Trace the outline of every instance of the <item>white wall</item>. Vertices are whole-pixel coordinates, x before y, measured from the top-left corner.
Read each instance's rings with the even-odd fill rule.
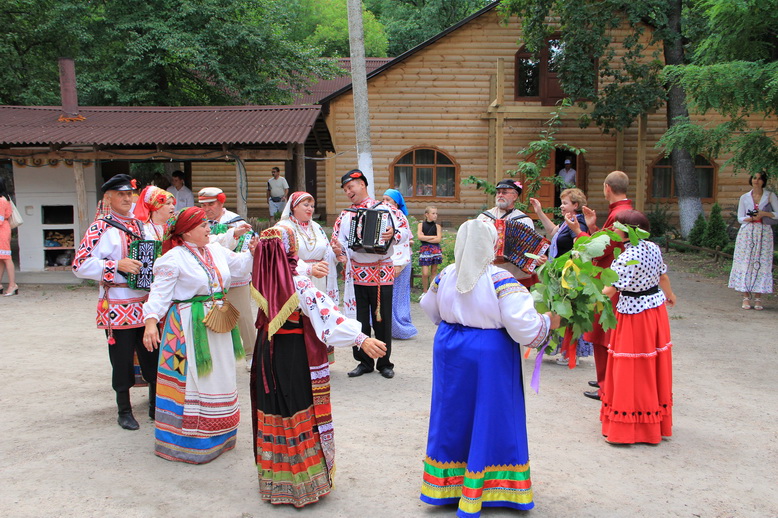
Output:
[[[73,229],[76,248],[86,230],[79,227],[76,206],[75,180],[72,167],[60,162],[55,166],[34,167],[30,166],[21,166],[14,162],[13,172],[17,207],[24,219],[24,224],[19,227],[20,271],[43,271],[45,266],[43,244],[45,229]],[[74,223],[66,225],[44,225],[41,206],[73,205]],[[91,222],[96,209],[97,191],[97,173],[94,161],[93,162],[84,168],[88,207],[87,211],[88,221]]]

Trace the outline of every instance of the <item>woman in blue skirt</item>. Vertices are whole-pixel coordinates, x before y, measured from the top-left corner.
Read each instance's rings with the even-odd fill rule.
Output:
[[[483,507],[506,507],[525,510],[533,507],[521,365],[521,346],[537,348],[547,341],[550,330],[559,326],[559,317],[550,313],[538,315],[529,292],[508,272],[492,264],[498,234],[493,226],[477,220],[471,220],[463,224],[458,231],[455,248],[455,263],[444,269],[435,279],[421,301],[422,308],[438,327],[433,348],[433,383],[430,421],[421,495],[422,501],[434,505],[458,504],[457,517],[478,517]]]

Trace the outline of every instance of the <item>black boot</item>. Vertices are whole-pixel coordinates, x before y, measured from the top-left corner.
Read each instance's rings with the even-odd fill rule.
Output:
[[[118,409],[118,424],[123,428],[129,430],[139,430],[139,425],[132,413],[132,409],[130,401],[130,393],[128,389],[127,391],[117,392],[116,398]]]
[[[155,420],[155,414],[156,394],[155,385],[150,383],[148,388],[149,400],[149,417],[153,420]]]

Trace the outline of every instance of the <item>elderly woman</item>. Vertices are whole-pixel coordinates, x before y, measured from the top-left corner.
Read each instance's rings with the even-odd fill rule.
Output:
[[[456,263],[448,266],[437,276],[421,300],[422,309],[438,327],[433,346],[433,381],[431,411],[421,497],[422,501],[434,505],[458,504],[457,516],[478,517],[483,506],[528,509],[534,506],[531,486],[521,362],[521,346],[537,348],[547,341],[550,330],[559,326],[559,317],[550,313],[538,314],[528,291],[506,270],[493,265],[497,235],[494,225],[471,219],[459,228],[455,246]]]
[[[408,211],[402,194],[397,189],[387,189],[383,196],[383,203],[399,210],[406,223],[400,225],[400,239],[394,246],[394,253],[392,257],[395,273],[395,278],[393,292],[392,321],[392,337],[405,340],[414,337],[418,333],[411,320],[410,296],[412,271],[411,262],[411,251],[412,235],[407,221]]]
[[[317,288],[328,295],[334,302],[339,300],[336,266],[337,262],[328,238],[320,225],[312,219],[315,209],[315,201],[313,196],[306,192],[297,191],[292,194],[287,202],[277,225],[288,228],[293,231],[297,242],[298,260],[296,273],[309,277]]]
[[[237,429],[240,419],[235,365],[235,360],[244,357],[244,352],[237,326],[237,311],[224,297],[233,276],[247,275],[251,270],[253,249],[256,245],[256,239],[251,243],[247,252],[235,253],[218,244],[209,243],[210,225],[202,208],[192,207],[181,211],[169,226],[163,246],[163,255],[154,263],[154,278],[148,300],[143,307],[145,330],[143,341],[147,350],[160,347],[157,383],[156,407],[155,454],[165,459],[195,464],[207,463],[235,446]],[[165,321],[161,339],[157,325],[164,315]]]
[[[356,347],[372,358],[382,357],[386,351],[385,343],[362,334],[360,322],[343,316],[333,301],[324,293],[316,288],[308,277],[297,275],[296,238],[288,228],[276,226],[263,231],[255,256],[252,284],[259,294],[258,333],[251,373],[251,385],[254,431],[254,453],[258,470],[260,497],[274,504],[290,504],[298,508],[314,503],[331,491],[334,471],[334,447],[327,346]]]
[[[175,210],[176,200],[173,194],[158,187],[151,185],[146,187],[141,191],[133,209],[133,213],[137,219],[143,223],[144,237],[149,240],[162,241],[164,237],[168,219],[175,214]]]
[[[765,188],[767,181],[766,172],[760,172],[748,178],[753,190],[741,196],[738,206],[738,220],[741,225],[737,235],[732,267],[728,286],[743,294],[742,309],[763,310],[761,294],[773,292],[772,266],[773,262],[773,232],[771,227],[765,223],[764,218],[778,218],[778,196]]]

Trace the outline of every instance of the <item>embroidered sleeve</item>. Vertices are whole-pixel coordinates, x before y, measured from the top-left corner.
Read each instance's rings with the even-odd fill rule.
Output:
[[[94,222],[88,229],[77,250],[72,267],[74,273],[76,277],[111,283],[116,281],[117,269],[117,261],[110,258],[112,250],[111,243],[104,239],[104,234],[108,228],[107,224],[100,222]]]
[[[179,268],[174,257],[170,255],[172,252],[167,254],[156,261],[153,268],[154,277],[148,299],[143,306],[143,320],[155,318],[160,321],[159,315],[165,315],[173,300],[175,287],[179,277]]]
[[[517,293],[522,292],[526,293],[527,289],[516,280],[509,272],[502,270],[503,271],[496,272],[492,274],[492,280],[498,299],[508,296],[513,293]]]
[[[498,301],[502,323],[513,340],[527,347],[537,347],[546,341],[550,328],[550,319],[545,315],[541,315],[535,310],[533,297],[525,288],[521,290],[508,287],[503,290],[507,293],[498,296]],[[502,271],[498,274],[502,279]],[[509,282],[503,285],[508,286]]]
[[[361,333],[361,325],[358,321],[346,317],[342,314],[334,301],[315,287],[309,278],[302,276],[295,276],[295,284],[300,302],[300,307],[304,315],[308,317],[317,337],[328,346],[342,347],[353,346]]]

